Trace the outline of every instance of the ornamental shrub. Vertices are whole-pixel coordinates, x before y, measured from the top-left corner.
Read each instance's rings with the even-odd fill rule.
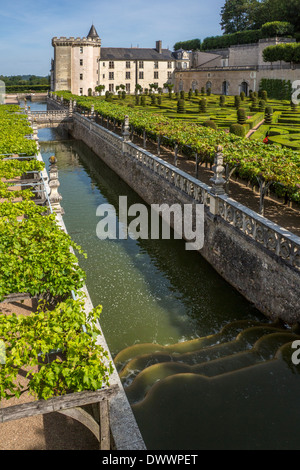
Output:
[[[207,88],[206,95],[209,96],[211,95],[211,88],[209,88],[211,87]]]
[[[142,95],[140,99],[141,106],[145,106],[146,104],[146,99],[145,95]]]
[[[191,99],[193,95],[193,93],[191,89],[190,89],[188,93],[189,100],[190,99]]]
[[[266,124],[270,124],[272,123],[273,109],[273,108],[269,106],[265,108],[265,122]]]
[[[217,126],[215,122],[212,120],[208,120],[206,121],[202,124],[206,127],[209,127],[213,129],[217,130]]]
[[[205,88],[203,87],[201,87],[201,94],[204,95],[205,93]]]
[[[246,134],[246,130],[244,126],[240,124],[231,124],[230,129],[230,133],[241,137],[245,137]]]
[[[183,90],[181,90],[180,93],[180,97],[181,99],[185,99],[185,94]]]
[[[136,105],[140,105],[140,95],[135,95],[135,103]]]
[[[220,107],[224,107],[225,105],[226,99],[227,98],[223,95],[220,96],[220,102],[219,100]]]
[[[177,113],[185,113],[185,100],[183,99],[179,99],[177,103]]]
[[[207,102],[205,98],[204,98],[200,100],[199,105],[199,112],[205,113],[207,109]]]
[[[162,101],[162,97],[159,95],[157,98],[157,104],[160,105],[161,105]]]
[[[241,100],[240,95],[239,97],[238,95],[234,97],[234,104],[236,109],[238,109],[239,108],[241,103]]]
[[[254,96],[252,101],[252,105],[250,109],[252,111],[256,111],[258,106],[258,101],[256,97]]]
[[[246,110],[243,108],[239,108],[237,111],[237,119],[239,124],[245,124],[246,122]]]
[[[264,112],[266,107],[266,103],[265,100],[261,99],[259,102],[259,110],[260,112]]]
[[[197,89],[195,89],[195,96],[198,96],[199,94],[199,90]]]
[[[267,102],[268,96],[267,91],[265,90],[261,90],[261,99],[265,101],[266,102]]]
[[[154,105],[156,104],[156,96],[153,94],[151,94],[151,104]]]
[[[245,92],[242,91],[240,94],[241,101],[244,101],[245,99]]]

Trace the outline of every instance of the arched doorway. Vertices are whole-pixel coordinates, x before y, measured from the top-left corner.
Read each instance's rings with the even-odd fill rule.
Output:
[[[209,80],[207,83],[206,81],[206,92],[207,90],[212,88],[212,84]]]
[[[195,91],[198,87],[198,81],[194,80],[193,79],[192,86],[192,90]]]
[[[229,93],[229,82],[227,81],[223,81],[222,86],[222,94],[224,95],[228,95]]]
[[[244,92],[246,96],[248,96],[249,88],[248,83],[244,81],[243,81],[240,86],[240,92]]]

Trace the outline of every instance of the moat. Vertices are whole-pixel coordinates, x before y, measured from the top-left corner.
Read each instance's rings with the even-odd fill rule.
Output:
[[[87,274],[87,287],[94,305],[103,304],[103,312],[100,321],[107,343],[119,369],[127,394],[148,449],[298,449],[297,428],[300,412],[296,404],[300,382],[298,369],[291,364],[289,343],[294,337],[292,331],[273,324],[268,320],[217,274],[214,270],[198,253],[186,251],[184,240],[100,240],[96,236],[97,217],[96,210],[100,204],[109,203],[118,209],[118,196],[127,196],[129,204],[144,202],[84,144],[73,140],[62,140],[55,129],[40,129],[39,134],[42,155],[47,165],[49,156],[55,154],[58,160],[60,188],[65,223],[70,236],[87,252],[87,259],[79,257],[79,262]]]

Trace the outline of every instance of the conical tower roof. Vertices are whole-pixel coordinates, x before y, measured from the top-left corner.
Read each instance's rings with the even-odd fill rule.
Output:
[[[98,34],[94,26],[95,25],[92,25],[89,32],[88,36],[87,36],[88,38],[97,39],[99,38]]]

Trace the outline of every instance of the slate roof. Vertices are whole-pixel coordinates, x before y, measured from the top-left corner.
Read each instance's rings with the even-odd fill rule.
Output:
[[[162,53],[158,53],[156,49],[146,48],[119,48],[107,47],[109,48],[101,47],[100,60],[135,60],[168,61],[175,60],[173,53],[167,49],[162,49]]]
[[[98,39],[99,37],[97,32],[94,26],[95,25],[92,25],[89,32],[87,37],[90,38],[94,39]]]

